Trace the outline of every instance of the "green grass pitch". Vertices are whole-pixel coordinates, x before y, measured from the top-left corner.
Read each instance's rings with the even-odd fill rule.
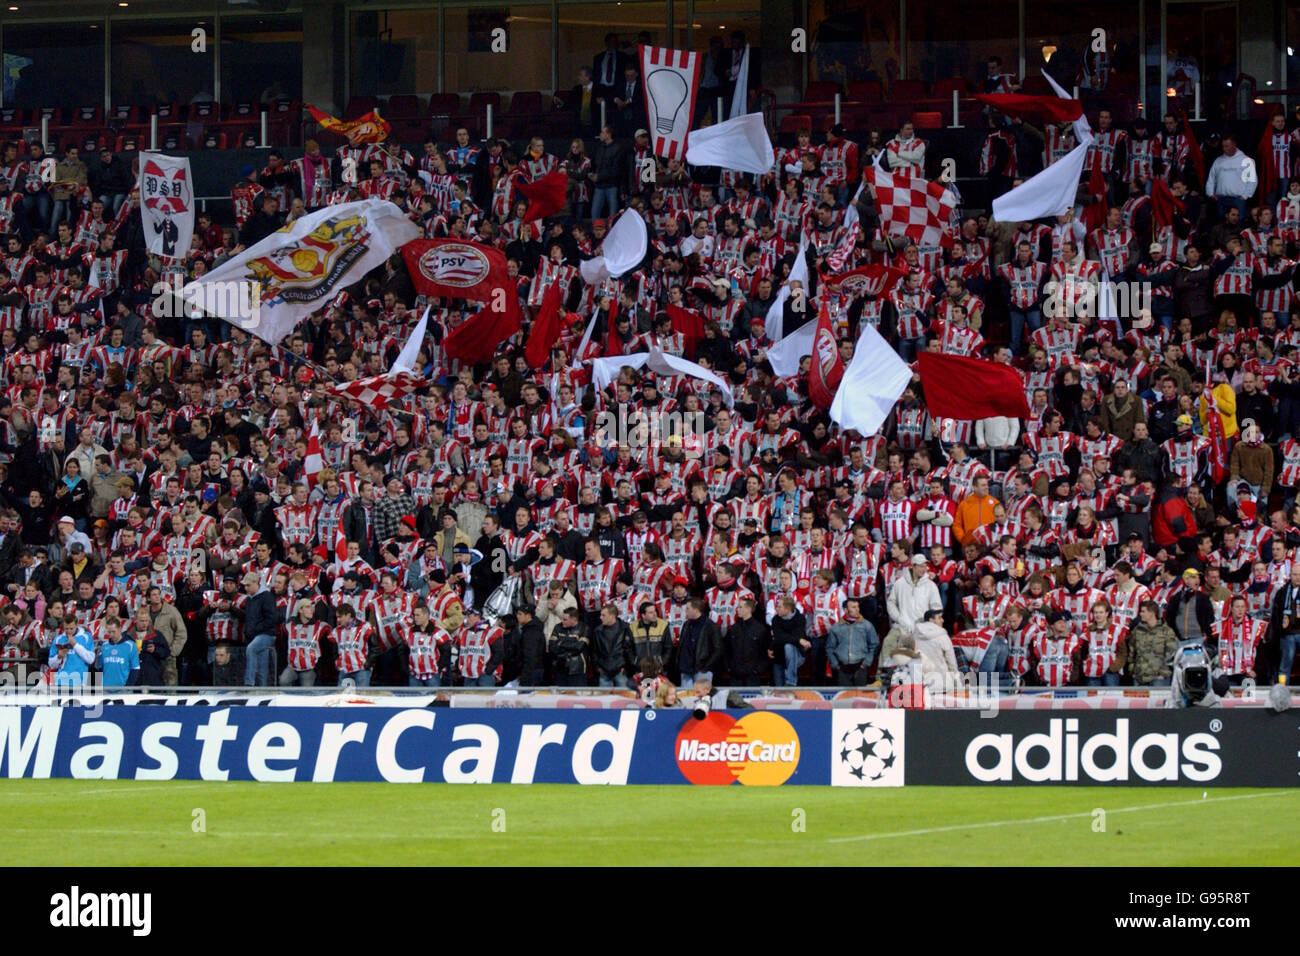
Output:
[[[1291,865],[1300,839],[1300,792],[1293,790],[1074,787],[853,789],[642,786],[602,788],[554,785],[261,784],[257,783],[7,780],[0,783],[0,834],[13,849],[12,862],[73,866],[274,865],[634,865],[685,858],[740,866],[819,865]],[[1231,834],[1231,839],[1187,840],[1187,832]]]

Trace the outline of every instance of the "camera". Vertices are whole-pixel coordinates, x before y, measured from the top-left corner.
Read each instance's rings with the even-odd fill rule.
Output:
[[[692,710],[692,717],[697,720],[702,720],[711,712],[712,698],[710,695],[704,694],[697,697]]]
[[[1214,691],[1211,683],[1212,673],[1211,661],[1203,645],[1198,641],[1190,641],[1179,645],[1174,652],[1172,673],[1170,706],[1176,708],[1221,706],[1221,699]]]

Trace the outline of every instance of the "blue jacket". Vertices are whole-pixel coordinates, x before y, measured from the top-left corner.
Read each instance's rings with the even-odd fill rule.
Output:
[[[56,669],[55,684],[59,686],[75,686],[85,684],[90,665],[94,660],[94,652],[93,641],[84,630],[78,630],[75,636],[76,646],[68,651],[66,659],[60,668],[58,647],[67,640],[66,634],[61,633],[55,637],[50,646],[48,661],[50,667]]]
[[[277,629],[283,617],[274,596],[269,589],[264,588],[249,598],[245,606],[244,631],[248,641],[261,634],[277,635]]]

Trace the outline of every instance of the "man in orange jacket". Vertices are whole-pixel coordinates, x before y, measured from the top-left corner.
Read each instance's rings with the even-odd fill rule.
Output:
[[[958,504],[952,530],[954,537],[963,545],[971,541],[976,530],[981,527],[994,521],[994,508],[998,501],[988,493],[989,485],[988,476],[980,475],[974,479],[971,492]]]

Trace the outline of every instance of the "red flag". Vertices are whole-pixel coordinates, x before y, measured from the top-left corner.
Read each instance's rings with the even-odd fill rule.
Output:
[[[341,120],[308,104],[307,108],[312,117],[325,129],[348,137],[352,143],[378,143],[388,138],[390,126],[377,112],[371,111],[352,121]]]
[[[1207,386],[1205,393],[1205,399],[1207,404],[1206,425],[1207,436],[1210,443],[1209,459],[1212,480],[1216,485],[1222,483],[1229,474],[1229,457],[1228,447],[1217,405],[1211,388]]]
[[[445,336],[443,342],[444,351],[448,358],[468,363],[485,362],[491,360],[500,344],[519,332],[523,326],[516,296],[507,291],[503,309],[497,310],[494,303],[487,306]]]
[[[974,98],[1009,116],[1027,119],[1043,119],[1056,124],[1075,121],[1083,114],[1080,100],[1062,98],[1053,94],[1041,95],[1013,94],[976,94]]]
[[[1278,181],[1278,173],[1274,158],[1272,139],[1273,129],[1271,121],[1272,115],[1282,115],[1281,105],[1276,105],[1266,124],[1256,151],[1260,188],[1256,195],[1267,198],[1271,193]],[[1288,149],[1290,145],[1290,136],[1288,135]]]
[[[823,299],[813,342],[811,371],[809,377],[809,395],[815,405],[824,411],[830,408],[844,372],[844,366],[831,324],[827,300]]]
[[[1179,116],[1185,135],[1188,148],[1188,153],[1196,170],[1199,181],[1196,188],[1200,189],[1204,187],[1206,180],[1206,174],[1204,158],[1199,144],[1187,118],[1185,108],[1179,111]]]
[[[496,290],[504,290],[506,298],[513,298],[515,288],[508,276],[505,253],[495,248],[455,239],[415,239],[401,247],[401,251],[417,294],[485,301],[493,298]]]
[[[321,445],[318,421],[313,419],[312,426],[307,439],[307,453],[303,463],[303,475],[309,489],[313,488],[316,483],[318,474],[323,470],[323,450]]]
[[[346,561],[348,556],[346,539],[342,530],[342,522],[337,523],[334,546],[335,562],[335,568],[336,574],[342,572],[343,566]]]
[[[840,275],[829,277],[828,282],[838,285],[842,291],[855,296],[865,296],[878,297],[886,295],[907,276],[905,271],[894,267],[877,264],[868,264]]]
[[[1081,218],[1086,230],[1089,234],[1094,230],[1105,226],[1108,205],[1106,199],[1106,185],[1100,162],[1094,162],[1089,179],[1088,191],[1091,196],[1101,196],[1099,200],[1089,202],[1083,208]]]
[[[683,335],[685,342],[685,353],[687,358],[694,361],[699,340],[704,337],[704,319],[699,313],[674,304],[668,304],[665,309],[671,320],[674,333],[679,333]]]
[[[528,222],[533,222],[555,214],[565,206],[568,177],[567,173],[557,170],[530,182],[517,182],[517,188],[519,193],[528,200],[528,206],[523,219]]]
[[[525,349],[525,355],[530,367],[535,370],[540,370],[547,362],[551,350],[559,339],[562,331],[562,312],[560,298],[560,284],[556,281],[548,285],[538,309]]]
[[[917,365],[929,410],[933,417],[972,420],[1001,416],[1028,419],[1030,413],[1026,400],[1023,380],[1018,372],[1010,366],[985,360],[937,353],[922,352],[917,355]]]
[[[1186,213],[1185,203],[1175,197],[1163,180],[1156,178],[1151,181],[1152,218],[1154,226],[1158,229],[1172,225],[1174,213]]]
[[[624,354],[623,344],[617,333],[616,327],[619,308],[619,296],[610,297],[607,320],[608,325],[603,355],[607,357],[615,356]]]

